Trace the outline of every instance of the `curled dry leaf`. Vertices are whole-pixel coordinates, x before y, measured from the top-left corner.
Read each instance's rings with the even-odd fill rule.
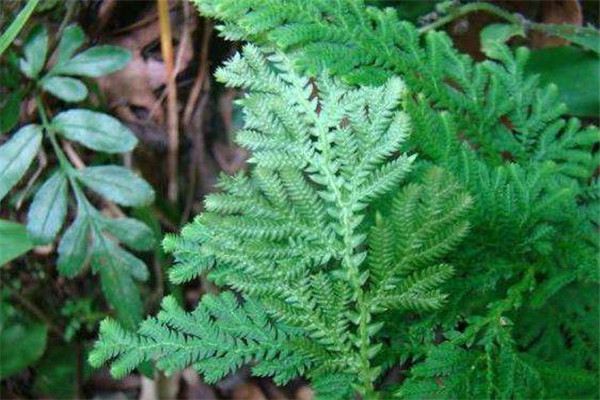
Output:
[[[260,388],[256,385],[252,383],[244,383],[234,388],[232,399],[235,400],[268,400],[264,394]]]
[[[216,400],[217,398],[211,386],[203,382],[200,378],[197,372],[192,368],[187,368],[182,372],[182,376],[185,383],[184,392],[184,398],[189,399],[193,399]]]
[[[581,26],[583,22],[583,15],[581,6],[578,0],[548,0],[543,2],[542,1],[541,18],[540,22],[550,24],[569,24]],[[550,36],[544,33],[537,31],[533,31],[531,37],[532,46],[536,48],[553,47],[565,46],[570,43],[568,40],[554,36]]]
[[[310,386],[301,386],[296,392],[294,397],[298,400],[313,400],[314,398],[314,392]]]
[[[148,130],[160,130],[164,122],[164,111],[159,103],[161,99],[154,92],[166,83],[166,69],[159,52],[157,56],[147,54],[147,48],[159,48],[155,45],[159,40],[160,30],[155,7],[140,19],[149,21],[132,29],[123,29],[123,33],[113,38],[109,43],[124,47],[130,50],[132,54],[132,61],[124,69],[108,76],[99,79],[100,88],[105,93],[110,104],[115,107],[120,118],[136,125],[150,125],[147,129],[141,128],[152,140],[152,131],[148,135]],[[185,19],[178,9],[173,8],[171,12],[172,26],[188,28],[174,31],[174,37],[179,40],[175,48],[175,53],[178,57],[178,73],[186,69],[193,56],[193,51],[191,35],[196,26],[196,16]]]

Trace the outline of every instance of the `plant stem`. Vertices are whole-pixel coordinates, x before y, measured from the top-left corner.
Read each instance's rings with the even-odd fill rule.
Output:
[[[373,381],[376,374],[370,363],[369,351],[370,341],[368,330],[368,325],[370,321],[370,314],[369,305],[366,299],[359,267],[355,258],[356,252],[354,243],[354,213],[343,186],[338,183],[334,170],[331,166],[335,163],[330,153],[331,146],[328,129],[321,125],[319,118],[315,118],[314,123],[318,133],[318,140],[323,162],[314,165],[326,179],[328,187],[333,191],[336,205],[340,210],[340,222],[342,229],[343,250],[342,255],[342,265],[346,271],[349,284],[354,288],[356,307],[359,314],[358,326],[357,331],[359,356],[357,361],[358,367],[358,374],[360,381],[360,394],[366,399],[377,399],[378,395],[375,391]]]
[[[419,33],[424,33],[441,27],[451,22],[452,21],[470,13],[475,12],[484,11],[499,17],[511,23],[515,24],[522,25],[523,21],[517,16],[499,7],[489,3],[481,2],[483,3],[472,3],[461,6],[453,10],[448,14],[438,19],[430,24],[424,26],[419,29]]]
[[[177,106],[177,89],[175,79],[176,71],[174,71],[172,38],[169,14],[169,8],[167,0],[157,0],[157,5],[159,17],[160,32],[161,50],[165,64],[167,80],[166,84],[167,90],[167,103],[168,153],[167,163],[168,171],[168,197],[171,202],[176,202],[178,193],[178,166],[179,126]]]
[[[46,132],[59,162],[59,165],[61,169],[65,174],[68,180],[77,200],[78,206],[82,208],[84,213],[92,216],[93,210],[75,178],[76,170],[70,162],[59,144],[54,131],[48,119],[43,102],[39,93],[35,98],[36,103],[43,127]],[[97,235],[101,233],[100,229],[95,222],[94,217],[89,220],[92,228]]]
[[[37,107],[42,123],[43,127],[46,132],[57,157],[60,166],[63,171],[67,176],[70,180],[73,173],[74,169],[59,145],[54,132],[49,122],[42,99],[41,99],[40,95],[36,95],[35,99]]]

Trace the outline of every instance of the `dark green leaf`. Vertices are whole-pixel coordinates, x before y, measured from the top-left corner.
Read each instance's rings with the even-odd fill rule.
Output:
[[[9,141],[0,147],[0,202],[11,188],[20,180],[27,170],[38,151],[42,140],[42,131],[40,127],[36,125],[27,125],[16,132]]]
[[[30,236],[36,244],[45,244],[53,240],[63,224],[67,209],[67,182],[66,178],[62,172],[58,171],[47,180],[37,192],[29,209],[27,220],[27,229]]]
[[[57,262],[58,268],[60,274],[68,277],[72,277],[78,274],[84,267],[88,252],[89,238],[89,221],[84,215],[80,213],[71,226],[67,229],[62,238],[59,245],[58,250],[59,257]]]
[[[560,98],[568,105],[570,114],[577,116],[597,116],[600,105],[598,93],[600,93],[600,74],[600,59],[596,54],[571,46],[541,49],[532,51],[525,71],[530,74],[539,74],[541,84],[545,85],[552,83],[558,85]]]
[[[110,165],[108,166],[87,167],[79,171],[79,179],[87,186],[108,199],[125,206],[141,206],[154,202],[154,192],[151,186],[144,180],[130,170],[119,166]]]
[[[64,31],[59,43],[57,51],[57,65],[62,64],[66,61],[70,59],[78,48],[83,44],[85,40],[85,36],[83,30],[77,25],[69,25]]]
[[[2,349],[2,362],[0,362],[0,380],[19,372],[40,358],[44,352],[46,346],[47,328],[44,324],[23,321],[9,303],[3,302],[0,305],[0,349]]]
[[[48,47],[48,37],[46,28],[41,25],[37,25],[31,32],[26,40],[23,50],[25,58],[21,60],[20,65],[21,71],[28,77],[33,79],[37,77],[43,68],[46,58]]]
[[[34,386],[35,392],[41,396],[59,399],[72,399],[77,398],[78,368],[78,350],[76,345],[55,345],[48,348],[48,350],[36,365],[36,370]],[[86,363],[83,363],[84,375],[88,375],[89,373]]]
[[[560,37],[573,43],[587,50],[590,50],[600,55],[600,32],[596,29],[592,27],[583,27],[570,24],[536,24],[532,27],[551,36]]]
[[[14,90],[9,93],[6,98],[0,101],[0,134],[4,133],[14,128],[19,120],[19,116],[20,106],[22,99],[22,94],[21,90]]]
[[[50,73],[55,74],[74,75],[92,77],[97,77],[109,74],[121,69],[131,60],[131,55],[129,51],[120,47],[107,45],[93,47],[77,55],[71,59],[55,66]]]
[[[89,148],[97,151],[101,151],[109,153],[118,153],[130,151],[136,146],[137,140],[131,131],[116,119],[110,116],[105,114],[82,109],[72,109],[59,114],[52,120],[52,124],[57,131],[70,140],[76,141]]]
[[[151,249],[155,243],[154,235],[151,229],[145,224],[135,219],[129,218],[120,218],[116,219],[110,218],[103,218],[102,223],[103,227],[120,241],[132,249],[142,251]]]
[[[24,254],[34,247],[34,246],[27,234],[26,227],[20,224],[4,220],[0,220],[0,267],[12,260]]]
[[[76,102],[81,101],[87,97],[88,93],[87,88],[83,82],[75,78],[55,76],[42,79],[42,86],[44,90],[65,101],[70,102]]]
[[[140,281],[144,281],[148,279],[148,270],[144,262],[139,259],[132,254],[118,246],[118,244],[112,240],[102,237],[104,238],[100,241],[103,247],[101,249],[105,254],[109,254],[113,261],[122,271],[126,271],[133,279]]]
[[[141,320],[143,309],[140,293],[133,279],[131,272],[123,263],[122,250],[110,240],[104,237],[100,237],[95,239],[93,248],[92,261],[92,265],[95,270],[99,271],[101,279],[102,288],[106,298],[116,311],[119,319],[127,329],[135,329]]]

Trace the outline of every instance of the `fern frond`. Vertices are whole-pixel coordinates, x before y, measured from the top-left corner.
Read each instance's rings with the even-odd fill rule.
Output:
[[[166,237],[164,246],[175,253],[176,263],[170,278],[176,282],[183,282],[203,273],[220,285],[226,285],[244,294],[242,305],[227,291],[218,297],[204,296],[196,311],[187,314],[169,298],[164,301],[162,312],[142,324],[136,336],[117,329],[110,322],[104,325],[92,361],[99,364],[113,358],[113,373],[122,376],[143,361],[154,359],[158,368],[171,372],[192,365],[210,381],[215,381],[245,363],[257,362],[256,374],[273,375],[281,382],[302,374],[310,376],[315,367],[324,372],[352,371],[361,376],[360,391],[369,393],[382,368],[368,364],[382,346],[372,341],[382,324],[370,322],[371,305],[367,279],[364,223],[368,207],[374,198],[388,195],[410,170],[415,157],[400,153],[409,128],[406,115],[399,109],[405,87],[397,77],[380,87],[351,88],[323,75],[313,82],[294,72],[292,62],[282,54],[270,53],[248,45],[241,56],[236,56],[217,73],[219,80],[248,91],[242,102],[247,118],[239,142],[252,144],[251,164],[256,166],[245,176],[223,177],[220,182],[221,192],[208,196],[204,213],[183,230],[180,238]],[[406,290],[410,302],[425,301],[423,297],[439,298],[436,289],[445,274],[439,269],[423,270],[412,278]]]

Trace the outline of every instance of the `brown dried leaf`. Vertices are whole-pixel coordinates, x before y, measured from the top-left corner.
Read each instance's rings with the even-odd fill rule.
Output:
[[[542,3],[541,18],[541,22],[551,24],[569,24],[581,26],[583,22],[583,15],[581,7],[578,0],[547,0]],[[548,35],[538,31],[534,31],[531,35],[531,43],[534,48],[555,47],[568,45],[570,42],[565,39]]]
[[[314,398],[314,392],[310,386],[302,386],[296,391],[295,395],[295,399],[300,400],[313,400]]]
[[[160,125],[164,124],[164,112],[159,99],[153,91],[166,84],[166,68],[159,55],[149,57],[145,52],[146,48],[159,41],[160,30],[155,8],[140,17],[141,20],[148,20],[149,22],[135,27],[135,29],[123,29],[125,33],[110,40],[111,44],[122,46],[130,50],[132,54],[132,60],[124,69],[108,76],[99,79],[100,87],[106,95],[110,104],[119,108],[118,113],[120,117],[128,122],[142,123],[150,121]],[[177,72],[183,71],[189,64],[193,57],[193,49],[191,35],[196,26],[196,17],[185,20],[181,14],[173,10],[170,14],[173,26],[181,27],[187,25],[187,29],[175,31],[174,35],[179,41],[174,53],[179,56]],[[186,32],[186,39],[182,37],[183,32]]]
[[[256,385],[252,383],[245,383],[236,387],[233,391],[232,400],[267,400],[267,399],[261,389]]]

